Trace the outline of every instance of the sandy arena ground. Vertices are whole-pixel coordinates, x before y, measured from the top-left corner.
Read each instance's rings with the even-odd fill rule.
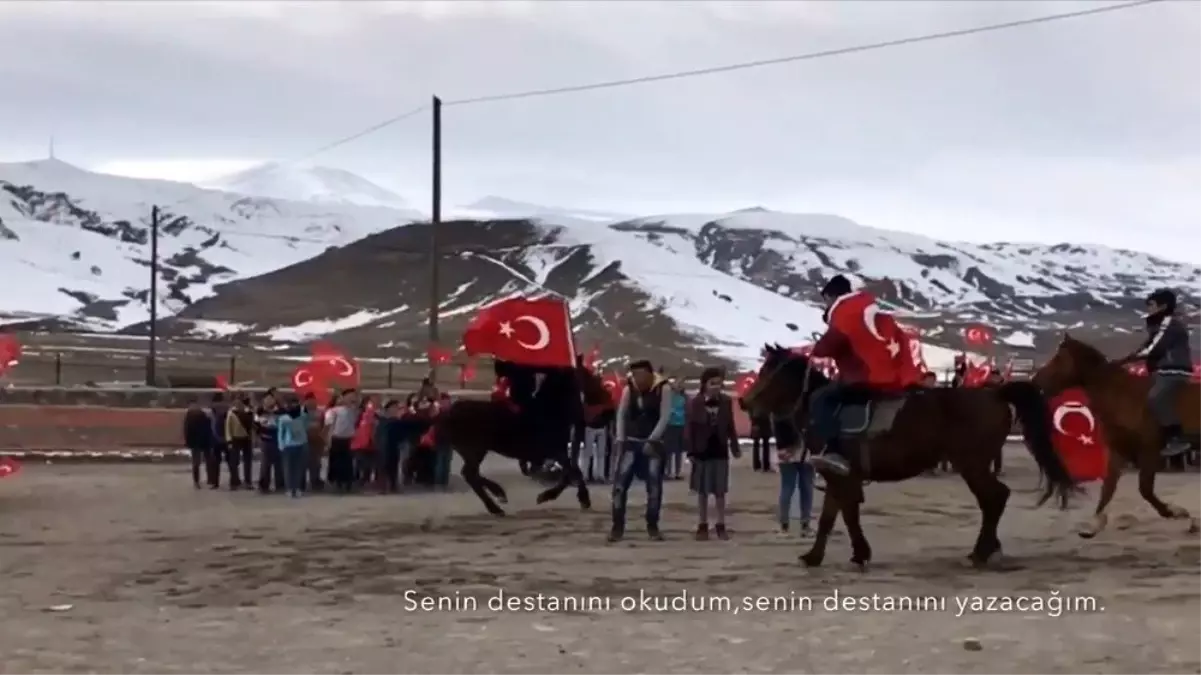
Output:
[[[921,478],[898,486],[870,486],[864,522],[877,560],[866,574],[851,569],[846,536],[835,535],[825,569],[806,571],[796,561],[803,544],[774,533],[776,477],[751,473],[744,458],[734,477],[733,541],[693,542],[693,509],[685,484],[669,483],[664,522],[668,542],[647,542],[636,517],[627,543],[606,546],[608,492],[594,489],[598,512],[580,513],[570,490],[556,505],[534,505],[535,486],[500,459],[484,465],[511,493],[508,519],[492,519],[472,494],[288,498],[192,490],[185,465],[32,466],[0,486],[0,672],[257,672],[261,673],[474,672],[843,672],[1200,673],[1199,538],[1185,534],[1186,522],[1160,520],[1140,499],[1132,475],[1122,480],[1110,530],[1090,543],[1077,539],[1073,530],[1095,503],[1095,489],[1073,513],[1031,509],[1035,479],[1030,462],[1014,451],[1005,478],[1015,490],[1001,530],[1007,557],[992,570],[974,571],[963,560],[976,535],[979,513],[958,477]],[[484,605],[498,590],[513,596],[606,596],[613,604],[609,611],[492,611]],[[936,595],[947,607],[924,612],[828,611],[823,600],[834,593],[890,598]],[[701,597],[732,599],[728,611],[623,612],[620,597],[685,592]],[[956,599],[1000,597],[1044,600],[1054,593],[1078,610],[961,612]],[[1197,474],[1161,475],[1162,496],[1195,510],[1200,500]],[[477,610],[418,611],[406,606],[408,590],[430,597],[479,597]],[[809,611],[773,612],[742,609],[743,598],[812,597]],[[979,639],[979,652],[965,647],[967,638]]]

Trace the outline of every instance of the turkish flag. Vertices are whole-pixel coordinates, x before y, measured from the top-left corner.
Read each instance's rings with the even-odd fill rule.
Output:
[[[498,359],[523,365],[570,368],[575,366],[575,353],[568,306],[564,301],[548,298],[531,300],[523,298],[510,298],[486,307],[471,321],[463,335],[463,343],[468,355],[489,354]]]
[[[358,387],[360,379],[360,373],[358,365],[352,358],[345,354],[336,346],[331,343],[322,341],[313,344],[311,348],[312,357],[310,361],[311,367],[324,371],[322,380],[327,381],[331,380],[344,386]]]
[[[757,380],[757,375],[754,373],[743,373],[736,378],[734,387],[736,395],[740,397],[744,395],[755,383]]]
[[[964,339],[968,344],[975,345],[982,345],[991,344],[994,339],[993,332],[987,327],[980,325],[973,325],[965,328],[963,332]]]
[[[298,365],[291,377],[291,385],[296,394],[302,397],[306,397],[310,394],[319,399],[324,399],[328,397],[329,387],[326,369],[311,361]]]
[[[604,387],[609,394],[611,401],[615,404],[620,401],[621,393],[625,380],[619,375],[615,373],[606,374],[602,379],[602,383]]]
[[[14,458],[6,457],[0,457],[0,479],[11,476],[20,471],[21,463]]]
[[[855,354],[862,362],[866,384],[883,390],[904,388],[907,376],[902,370],[899,358],[902,354],[908,359],[908,347],[901,344],[902,333],[891,315],[881,311],[873,295],[864,290],[837,298],[829,307],[829,323],[832,331],[839,333],[850,343]],[[827,334],[816,344],[812,355],[824,358],[837,358],[839,354],[834,353]]]
[[[1082,388],[1073,388],[1063,392],[1050,401],[1053,425],[1053,442],[1071,477],[1078,482],[1103,479],[1108,473],[1109,451],[1105,444],[1099,421],[1089,407],[1089,398]]]
[[[226,377],[222,374],[215,375],[215,380],[216,388],[223,391],[229,391],[229,385]]]
[[[453,357],[453,353],[449,350],[444,349],[437,345],[430,345],[427,351],[428,362],[432,365],[442,365],[450,362]]]
[[[19,341],[15,335],[11,334],[0,334],[0,375],[7,371],[9,367],[16,364],[19,360],[22,353],[22,349]]]
[[[981,386],[987,381],[991,368],[988,363],[973,364],[969,362],[964,375],[963,384],[964,387],[974,387]]]

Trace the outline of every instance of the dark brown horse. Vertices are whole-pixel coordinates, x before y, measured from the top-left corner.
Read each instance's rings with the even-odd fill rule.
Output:
[[[1052,359],[1038,370],[1032,379],[1049,397],[1078,386],[1087,394],[1091,411],[1098,421],[1110,455],[1107,474],[1102,484],[1098,505],[1091,521],[1080,530],[1080,536],[1091,539],[1106,527],[1108,520],[1106,510],[1113,496],[1124,465],[1129,462],[1138,467],[1140,495],[1164,518],[1189,519],[1189,533],[1198,532],[1198,522],[1185,508],[1160,501],[1154,490],[1156,473],[1162,461],[1160,454],[1162,443],[1159,426],[1154,419],[1147,402],[1151,378],[1135,376],[1090,345],[1065,334]],[[1177,413],[1186,435],[1196,437],[1201,426],[1201,389],[1196,382],[1183,387],[1176,402]]]
[[[592,505],[584,477],[570,457],[569,441],[571,428],[584,418],[589,407],[603,406],[611,399],[601,379],[583,367],[556,369],[536,369],[497,361],[497,374],[510,380],[511,401],[465,399],[457,401],[435,419],[433,434],[440,442],[449,442],[463,461],[461,475],[492,515],[502,516],[506,514],[492,498],[507,504],[507,495],[500,485],[480,474],[480,466],[489,451],[541,467],[547,460],[554,460],[564,468],[558,482],[538,495],[538,504],[557,499],[570,483],[576,484],[579,504],[586,510]]]
[[[822,471],[827,487],[813,547],[800,558],[807,566],[821,565],[827,542],[837,516],[840,511],[852,542],[852,563],[864,567],[872,555],[860,522],[860,505],[864,500],[863,481],[896,482],[919,476],[946,458],[953,464],[975,496],[982,513],[981,529],[969,557],[975,565],[982,565],[1002,548],[996,532],[1011,490],[993,474],[990,465],[1004,445],[1012,427],[1011,406],[1021,424],[1028,448],[1048,480],[1040,505],[1057,493],[1064,507],[1073,486],[1065,466],[1053,447],[1051,422],[1046,402],[1038,388],[1028,383],[1011,383],[995,388],[949,389],[923,389],[887,397],[859,391],[844,401],[839,415],[846,457],[853,458],[853,469],[847,477]],[[742,397],[749,411],[790,418],[810,447],[815,445],[813,436],[804,432],[809,394],[830,381],[803,356],[781,346],[764,346],[765,361],[753,386]]]

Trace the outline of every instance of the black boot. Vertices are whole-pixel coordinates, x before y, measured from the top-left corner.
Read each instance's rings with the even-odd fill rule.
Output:
[[[837,475],[844,476],[849,475],[851,471],[850,463],[842,454],[839,439],[835,438],[827,441],[824,452],[819,455],[812,455],[808,461],[817,471],[828,471]]]

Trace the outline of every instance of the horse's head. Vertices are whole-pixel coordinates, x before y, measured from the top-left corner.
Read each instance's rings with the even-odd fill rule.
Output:
[[[1035,372],[1030,380],[1048,396],[1053,396],[1067,389],[1086,385],[1100,376],[1106,374],[1116,367],[1112,365],[1104,354],[1094,347],[1065,333],[1052,358]]]
[[[764,361],[758,372],[754,383],[741,397],[741,405],[749,414],[785,414],[790,412],[802,395],[815,389],[828,381],[820,372],[811,367],[808,357],[782,346],[764,344],[763,353]]]

